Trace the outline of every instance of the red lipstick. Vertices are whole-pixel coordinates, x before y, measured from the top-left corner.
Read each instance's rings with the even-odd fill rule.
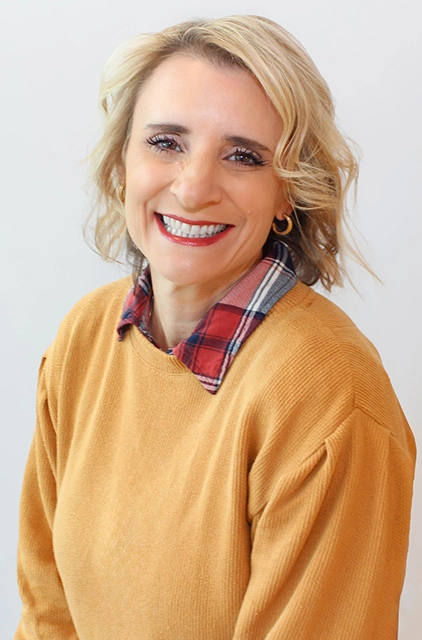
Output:
[[[233,227],[232,225],[227,225],[223,231],[219,232],[214,235],[205,237],[191,237],[177,236],[170,233],[166,230],[161,214],[155,214],[158,227],[162,235],[168,240],[177,244],[181,244],[187,246],[196,246],[194,247],[208,246],[217,242],[228,234]],[[209,225],[212,223],[205,221],[195,221],[195,225],[201,226],[205,225]],[[174,218],[186,223],[192,225],[192,221],[184,220],[180,218]]]

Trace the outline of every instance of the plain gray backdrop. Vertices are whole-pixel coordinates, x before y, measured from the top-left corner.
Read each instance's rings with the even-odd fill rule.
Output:
[[[3,9],[0,27],[1,105],[1,214],[1,314],[1,493],[0,638],[12,638],[20,608],[15,576],[18,506],[23,470],[34,426],[34,404],[38,363],[46,347],[52,341],[61,318],[84,293],[123,274],[119,268],[105,264],[84,245],[81,229],[90,205],[86,190],[86,167],[83,162],[98,133],[97,94],[102,66],[116,46],[136,33],[156,30],[191,17],[218,17],[235,13],[259,13],[275,20],[295,34],[311,54],[334,92],[340,126],[361,146],[363,156],[357,205],[354,215],[358,244],[383,282],[382,286],[352,263],[351,271],[360,296],[349,286],[333,296],[377,347],[417,438],[422,439],[422,398],[420,366],[422,359],[421,259],[422,149],[421,118],[422,111],[421,76],[422,51],[420,33],[421,9],[416,0],[355,0],[346,3],[335,0],[258,0],[179,0],[156,0],[150,4],[132,0],[109,1],[79,0],[66,3],[55,0],[17,0]],[[418,640],[422,624],[422,545],[422,479],[419,471],[416,483],[409,562],[401,607],[400,640]]]

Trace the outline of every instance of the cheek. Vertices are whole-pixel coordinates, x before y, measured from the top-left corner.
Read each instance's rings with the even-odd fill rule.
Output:
[[[126,224],[128,232],[131,238],[136,245],[141,249],[142,239],[147,235],[147,227],[146,204],[143,200],[141,201],[139,197],[139,192],[135,193],[127,187],[125,210]]]
[[[142,250],[142,236],[144,235],[142,232],[142,226],[139,222],[135,217],[131,215],[131,213],[127,211],[126,214],[126,225],[128,233],[132,241],[138,249]]]
[[[165,162],[160,158],[152,156],[151,153],[140,153],[134,158],[128,159],[126,169],[126,182],[131,183],[134,188],[138,188],[141,184],[143,189],[148,189],[150,185],[164,185],[169,181],[172,168],[172,164]]]
[[[138,226],[143,224],[146,212],[150,203],[159,190],[157,183],[153,181],[154,175],[147,171],[139,170],[127,172],[126,177],[126,203],[125,201],[126,216],[128,227],[135,225]]]
[[[275,211],[281,208],[284,201],[283,189],[279,182],[272,176],[268,175],[261,179],[253,181],[249,184],[240,185],[240,188],[236,188],[236,200],[246,216],[255,215],[259,211],[261,216],[272,218]]]
[[[154,175],[147,170],[137,170],[126,174],[126,201],[131,203],[142,202],[149,198],[154,189]]]

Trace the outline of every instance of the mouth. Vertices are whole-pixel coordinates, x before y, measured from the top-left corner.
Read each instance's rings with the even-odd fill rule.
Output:
[[[202,238],[206,239],[215,237],[224,232],[230,225],[220,224],[189,224],[165,215],[158,215],[163,225],[166,232],[172,236],[184,238],[198,239]]]

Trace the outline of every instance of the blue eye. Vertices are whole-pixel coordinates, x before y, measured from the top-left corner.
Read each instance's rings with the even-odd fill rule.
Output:
[[[234,152],[228,159],[232,159],[238,164],[248,166],[261,166],[265,164],[265,162],[261,156],[256,152],[245,149],[238,148]]]
[[[146,139],[147,144],[160,150],[165,151],[181,151],[181,147],[175,139],[170,136],[162,135],[156,135]]]

